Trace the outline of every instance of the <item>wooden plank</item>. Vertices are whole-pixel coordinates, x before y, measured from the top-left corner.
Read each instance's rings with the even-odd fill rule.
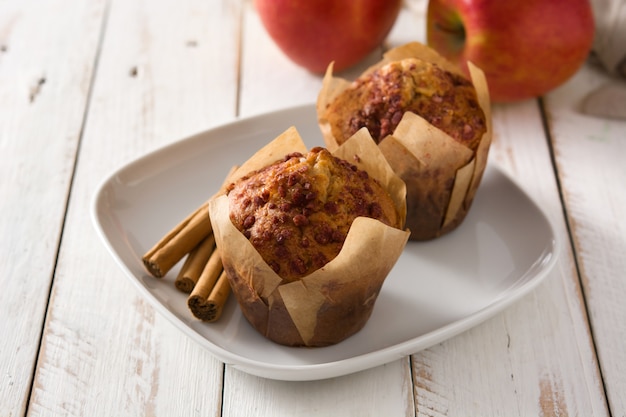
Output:
[[[223,416],[232,417],[263,416],[281,417],[304,416],[342,416],[346,415],[365,416],[414,416],[410,370],[407,358],[392,363],[346,376],[318,381],[294,382],[269,380],[248,375],[228,367],[225,377]]]
[[[383,366],[343,377],[319,381],[297,382],[274,381],[256,377],[238,371],[227,366],[224,383],[224,403],[223,416],[230,417],[257,415],[286,416],[371,415],[413,416],[414,411],[408,357]],[[266,34],[251,4],[249,4],[245,12],[240,103],[241,115],[246,116],[302,104],[315,102],[321,83],[321,77],[310,73],[289,61]],[[375,51],[360,68],[380,58],[380,51]]]
[[[155,312],[123,275],[103,246],[90,221],[89,210],[94,191],[102,179],[114,169],[147,152],[235,116],[238,59],[239,3],[235,1],[135,1],[113,0],[110,4],[107,26],[72,191],[44,337],[29,410],[32,415],[193,415],[202,409],[202,414],[218,415],[221,405],[222,364]]]
[[[541,288],[502,314],[482,325],[458,337],[413,356],[413,369],[415,389],[415,412],[420,415],[510,414],[513,409],[517,415],[588,414],[601,415],[606,413],[600,380],[587,326],[584,306],[577,283],[572,255],[566,248],[558,268]],[[561,235],[567,243],[567,231],[562,220],[558,194],[538,107],[534,100],[517,106],[500,106],[496,108],[495,120],[498,131],[492,157],[517,178],[555,217]],[[410,9],[402,14],[389,39],[390,47],[413,40],[424,40],[424,2],[413,2]],[[254,389],[266,389],[267,407],[273,402],[286,403],[284,410],[294,411],[293,400],[298,401],[297,384],[286,386],[271,383],[271,390],[264,385]],[[272,93],[277,106],[291,100],[296,103],[303,95],[315,99],[316,91],[291,95],[293,91],[305,91],[301,86],[282,90],[277,87],[287,76],[282,74],[275,82],[258,87]],[[225,404],[230,404],[230,387],[252,386],[257,380],[238,374],[228,373],[225,382]],[[278,54],[274,44],[259,46],[263,38],[250,28],[258,23],[251,14],[246,29],[256,41],[253,54]],[[397,375],[393,375],[386,389],[373,395],[381,397],[398,394]],[[244,71],[241,109],[248,111],[246,99],[256,83],[247,84]],[[351,388],[342,385],[333,389],[333,399]],[[281,60],[280,67],[285,72],[291,63]],[[253,76],[264,79],[262,71],[256,67]],[[316,90],[318,81],[312,79],[310,88]],[[379,370],[371,370],[372,378],[378,378]],[[315,415],[315,411],[306,410],[301,415]],[[257,400],[253,402],[262,409],[264,403]],[[264,111],[273,105],[265,103]],[[369,415],[377,415],[376,411],[370,411]]]
[[[611,415],[626,415],[626,317],[623,306],[626,295],[626,221],[623,216],[626,205],[626,121],[586,116],[579,112],[580,106],[586,95],[599,87],[609,84],[623,84],[623,80],[612,79],[598,69],[587,66],[567,83],[547,97],[546,106],[558,172],[569,223],[571,230],[586,301],[609,404]]]
[[[567,246],[569,240],[562,216],[559,197],[537,102],[530,101],[512,105],[494,105],[494,122],[495,139],[490,156],[490,163],[498,163],[551,215],[566,246],[556,269],[541,287],[495,318],[455,338],[413,356],[417,415],[553,415],[558,414],[603,415],[607,413],[585,313],[584,303],[580,294],[573,257]],[[426,3],[418,0],[411,3],[412,19],[406,13],[396,26],[398,43],[410,41],[413,34],[418,41],[425,32],[423,14]]]
[[[68,0],[41,2],[22,0],[0,1],[0,123],[0,237],[0,288],[0,371],[3,382],[0,386],[0,408],[2,415],[18,416],[25,412],[31,386],[65,212],[66,205],[85,109],[103,17],[104,1],[85,2]]]
[[[558,191],[537,103],[532,100],[523,103],[494,106],[494,126],[495,138],[490,155],[490,163],[496,163],[507,171],[551,216],[565,245],[558,265],[547,281],[531,294],[489,321],[456,337],[413,356],[416,412],[418,416],[448,415],[606,415],[607,411],[586,317],[584,302],[581,296],[567,230],[564,223]],[[402,15],[392,34],[392,40],[401,43],[417,39],[423,42],[426,1],[410,1],[410,12]]]
[[[584,302],[581,295],[567,232],[538,107],[534,100],[517,104],[494,106],[494,125],[495,139],[490,156],[490,163],[498,163],[543,207],[554,222],[564,244],[557,266],[544,283],[530,294],[489,321],[459,336],[414,356],[417,415],[431,415],[436,413],[482,415],[607,415],[601,381],[587,324]]]

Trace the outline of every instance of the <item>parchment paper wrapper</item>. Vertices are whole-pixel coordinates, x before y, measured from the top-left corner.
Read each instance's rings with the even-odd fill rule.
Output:
[[[361,217],[354,220],[339,255],[322,268],[299,280],[289,283],[283,281],[267,264],[248,240],[230,221],[228,197],[224,194],[210,201],[209,209],[217,246],[221,249],[223,265],[243,314],[256,330],[269,339],[280,344],[292,346],[324,346],[337,343],[360,330],[370,317],[377,297],[385,279],[400,255],[408,239],[409,232],[388,226],[377,220]],[[406,214],[405,199],[405,184],[393,172],[366,130],[361,130],[333,153],[365,170],[389,191],[404,222]],[[234,181],[251,171],[262,168],[295,151],[306,153],[306,148],[296,130],[292,127],[259,151],[230,177]]]
[[[470,208],[485,169],[492,136],[492,126],[489,94],[484,72],[469,62],[471,80],[476,90],[478,101],[486,117],[487,129],[475,151],[459,143],[447,134],[416,114],[406,112],[393,134],[380,141],[379,148],[396,174],[407,184],[407,226],[411,231],[410,240],[426,240],[438,237],[454,229],[462,222]],[[326,72],[317,102],[318,121],[327,148],[333,150],[339,146],[324,115],[325,109],[340,93],[351,85],[350,81],[332,76],[332,63]],[[435,63],[448,71],[462,75],[461,71],[430,48],[420,43],[410,43],[388,51],[380,62],[367,69],[363,74],[367,74],[391,62],[409,58],[416,58]]]

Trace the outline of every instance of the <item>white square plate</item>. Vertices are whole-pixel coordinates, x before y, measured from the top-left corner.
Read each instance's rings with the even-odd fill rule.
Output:
[[[192,316],[186,305],[187,296],[173,286],[180,264],[162,279],[152,278],[143,268],[141,256],[175,225],[217,191],[230,168],[244,162],[256,151],[292,125],[296,127],[308,146],[323,146],[314,106],[307,105],[238,121],[198,134],[151,153],[123,167],[104,180],[95,195],[92,206],[93,222],[105,245],[128,277],[154,308],[170,320],[185,334],[198,342],[222,361],[248,373],[269,378],[287,380],[314,380],[344,375],[390,362],[433,345],[470,328],[496,314],[537,286],[546,276],[555,263],[559,246],[551,223],[541,210],[513,181],[492,165],[488,166],[470,212],[459,228],[444,237],[428,242],[410,242],[383,285],[370,320],[360,332],[337,345],[321,348],[293,348],[281,346],[267,340],[255,331],[243,317],[232,294],[219,322],[203,323]]]

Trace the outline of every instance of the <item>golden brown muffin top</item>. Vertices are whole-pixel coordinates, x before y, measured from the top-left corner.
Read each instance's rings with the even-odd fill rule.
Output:
[[[352,85],[337,96],[325,111],[333,133],[340,145],[362,127],[366,127],[374,139],[378,143],[394,131],[405,112],[410,111],[420,116],[458,141],[475,150],[486,129],[485,116],[478,102],[475,89],[469,80],[460,75],[446,71],[435,64],[414,58],[409,58],[389,63],[374,71],[363,75],[355,80]]]
[[[286,156],[283,160],[247,175],[227,188],[231,221],[249,240],[269,266],[286,281],[293,281],[317,270],[336,257],[341,248],[354,219],[361,216],[377,219],[388,225],[399,228],[401,219],[391,198],[378,182],[362,170],[342,159],[333,156],[327,149],[317,147],[306,154],[294,153]]]

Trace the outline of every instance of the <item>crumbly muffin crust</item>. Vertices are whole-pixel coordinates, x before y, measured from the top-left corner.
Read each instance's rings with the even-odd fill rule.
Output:
[[[327,149],[317,147],[306,154],[296,153],[287,155],[283,160],[247,175],[228,188],[230,218],[235,227],[245,235],[270,267],[286,281],[294,281],[322,267],[339,253],[353,220],[360,216],[375,218],[388,225],[399,228],[400,219],[392,199],[379,183],[362,170],[342,159],[333,156]]]
[[[486,129],[485,116],[478,102],[475,89],[469,80],[460,75],[446,71],[437,65],[414,57],[389,63],[374,71],[363,75],[354,81],[351,86],[338,95],[326,109],[326,118],[339,145],[361,128],[366,127],[374,139],[378,143],[394,131],[405,112],[412,112],[420,116],[458,141],[475,151]]]

